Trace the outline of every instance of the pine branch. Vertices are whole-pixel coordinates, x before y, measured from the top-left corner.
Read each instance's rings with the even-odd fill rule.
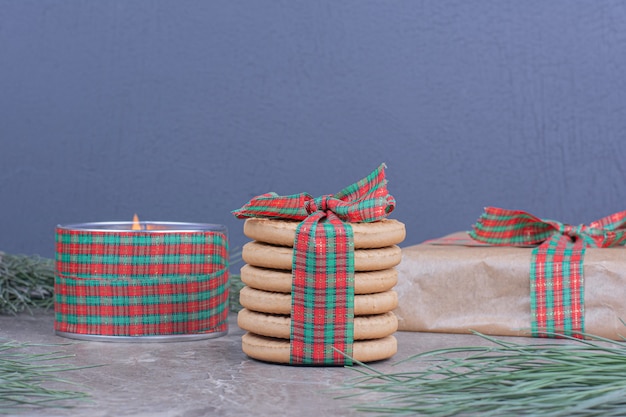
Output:
[[[54,260],[37,256],[17,255],[12,255],[0,252],[0,314],[17,314],[32,307],[43,308],[49,308],[53,305],[54,271]]]
[[[89,395],[83,392],[70,389],[58,389],[57,386],[68,385],[74,385],[70,382],[59,378],[58,373],[83,369],[58,362],[71,356],[59,351],[39,353],[31,353],[31,349],[38,347],[47,347],[55,345],[40,345],[24,344],[13,341],[0,340],[0,393],[0,414],[13,414],[28,410],[48,408],[70,408],[76,405],[76,401],[88,399]]]
[[[363,374],[343,386],[349,393],[342,397],[358,396],[357,410],[385,415],[419,415],[450,416],[454,415],[507,416],[537,415],[566,417],[575,416],[622,416],[626,407],[626,346],[624,341],[614,341],[584,333],[591,341],[562,336],[569,339],[571,343],[518,344],[475,333],[495,345],[437,349],[413,356],[397,364],[401,369],[392,373],[380,372],[372,367],[352,368]],[[412,362],[418,365],[417,370],[405,368]]]

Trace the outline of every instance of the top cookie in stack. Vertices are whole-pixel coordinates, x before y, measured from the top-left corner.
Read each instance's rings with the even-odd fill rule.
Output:
[[[242,257],[246,264],[241,270],[241,279],[247,285],[240,291],[240,302],[244,309],[238,314],[238,325],[249,332],[242,339],[243,351],[253,358],[272,362],[289,363],[289,335],[291,302],[293,245],[298,221],[256,218],[248,218],[244,225],[244,234],[254,240],[243,246]],[[355,296],[354,303],[354,333],[353,358],[359,361],[367,362],[389,358],[397,352],[397,341],[392,335],[397,329],[397,319],[392,311],[397,305],[397,294],[392,289],[398,280],[395,266],[401,262],[401,250],[397,245],[403,241],[406,235],[404,223],[391,219],[385,219],[369,223],[351,223],[354,237]]]
[[[363,249],[382,248],[399,244],[404,240],[406,233],[404,224],[394,219],[384,219],[379,221],[366,223],[350,223],[354,236],[354,243],[355,249]],[[292,220],[285,220],[258,218],[247,218],[244,224],[244,234],[248,237],[257,241],[275,245],[292,247],[295,238],[296,228],[300,222]]]

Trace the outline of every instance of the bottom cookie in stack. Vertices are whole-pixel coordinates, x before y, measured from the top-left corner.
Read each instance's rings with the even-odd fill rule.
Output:
[[[259,360],[268,362],[288,364],[290,361],[290,341],[283,339],[258,335],[252,332],[248,332],[242,336],[242,349],[249,357]],[[353,342],[353,351],[352,358],[357,361],[365,363],[388,359],[397,353],[397,339],[393,336],[388,336],[383,338],[357,341]]]

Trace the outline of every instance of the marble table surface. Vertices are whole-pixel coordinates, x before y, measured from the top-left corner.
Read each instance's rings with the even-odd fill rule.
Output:
[[[20,342],[66,344],[57,348],[73,356],[61,362],[77,366],[103,365],[62,374],[64,378],[77,383],[76,387],[63,387],[89,392],[91,399],[87,402],[73,403],[74,407],[67,409],[30,410],[19,415],[55,417],[60,416],[77,416],[100,417],[110,416],[181,417],[221,416],[347,416],[368,415],[354,409],[354,405],[368,400],[368,396],[337,399],[342,384],[359,375],[354,369],[339,367],[298,367],[264,363],[247,357],[241,350],[241,337],[244,332],[237,326],[235,313],[229,316],[229,335],[207,340],[160,343],[121,343],[78,341],[56,336],[53,331],[53,311],[36,311],[33,315],[26,313],[15,316],[0,316],[0,337]],[[398,366],[411,367],[411,363],[396,365],[399,361],[417,353],[438,348],[489,343],[477,336],[444,334],[397,332],[398,352],[392,359],[371,364],[380,371],[398,370]],[[530,339],[514,338],[518,341]]]

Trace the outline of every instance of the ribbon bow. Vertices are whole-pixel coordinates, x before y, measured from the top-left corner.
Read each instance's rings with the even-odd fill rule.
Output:
[[[240,209],[232,212],[238,218],[257,217],[275,219],[289,219],[302,221],[296,229],[292,267],[292,293],[290,351],[291,364],[324,365],[351,364],[353,338],[354,300],[354,246],[351,222],[373,222],[384,218],[395,209],[395,200],[387,191],[384,169],[386,165],[382,164],[366,177],[335,194],[314,198],[306,193],[282,196],[272,192],[256,196]]]
[[[345,222],[371,222],[383,219],[395,209],[395,199],[387,192],[384,169],[386,165],[382,164],[367,177],[345,188],[337,194],[313,198],[309,193],[304,193],[282,196],[272,192],[256,196],[241,208],[232,212],[239,219],[251,217],[278,219],[304,220],[313,213],[319,211],[334,213],[339,219]]]
[[[586,225],[573,226],[552,220],[544,220],[522,211],[487,207],[471,231],[470,236],[475,240],[493,245],[522,246],[537,246],[532,250],[530,278],[531,312],[531,331],[534,336],[561,334],[581,338],[584,331],[584,300],[583,267],[584,252],[587,247],[597,247],[604,248],[626,244],[626,211],[616,213]]]

